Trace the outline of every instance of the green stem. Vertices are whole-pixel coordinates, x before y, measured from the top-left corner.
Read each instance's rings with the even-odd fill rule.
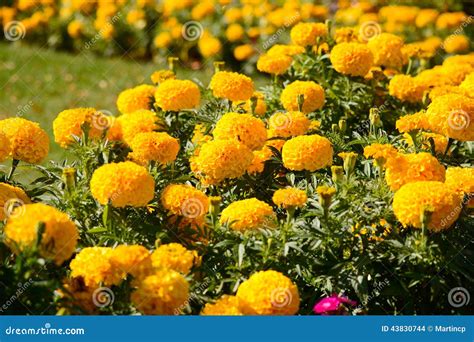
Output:
[[[12,160],[12,165],[10,169],[9,173],[6,180],[8,181],[12,180],[13,175],[19,163],[19,160],[15,159]]]

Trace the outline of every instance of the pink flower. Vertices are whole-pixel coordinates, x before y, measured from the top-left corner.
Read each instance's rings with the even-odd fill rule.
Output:
[[[347,304],[354,307],[357,303],[351,300],[346,297],[337,295],[338,294],[333,294],[329,297],[324,298],[316,303],[313,309],[315,313],[324,315],[331,314],[337,314],[345,308],[343,304]]]

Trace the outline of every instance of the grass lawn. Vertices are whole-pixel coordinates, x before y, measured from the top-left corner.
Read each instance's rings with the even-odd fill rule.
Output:
[[[50,134],[51,142],[49,159],[57,160],[65,156],[65,152],[54,142],[52,132],[52,122],[58,113],[65,109],[77,107],[93,107],[97,109],[117,113],[116,104],[116,98],[121,90],[143,83],[152,83],[149,78],[153,71],[167,67],[150,62],[136,61],[130,59],[108,58],[101,58],[85,53],[74,55],[50,50],[39,47],[0,43],[0,59],[2,72],[0,74],[0,119],[15,116],[20,116],[39,123]],[[181,78],[198,78],[204,82],[208,82],[211,73],[202,71],[180,70],[177,76]]]

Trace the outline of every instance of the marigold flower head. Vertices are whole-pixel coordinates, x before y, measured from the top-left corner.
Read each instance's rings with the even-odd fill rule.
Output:
[[[29,163],[35,164],[39,163],[48,155],[49,149],[49,138],[47,134],[37,123],[17,117],[0,120],[0,134],[3,134],[9,140],[10,154],[13,159],[20,160]]]
[[[173,270],[185,275],[189,273],[192,267],[199,262],[197,252],[186,249],[185,247],[178,243],[172,243],[166,244],[160,246],[153,252],[151,257],[154,269],[164,268]]]
[[[299,23],[294,26],[291,30],[290,34],[292,42],[297,45],[302,46],[309,46],[316,45],[318,37],[324,37],[328,34],[328,30],[326,25],[322,23]]]
[[[474,207],[474,198],[471,197],[474,195],[474,167],[448,167],[446,171],[446,177],[445,182],[446,186],[451,188],[455,190],[471,196],[467,206]]]
[[[399,154],[395,157],[389,159],[386,164],[386,169],[385,178],[392,191],[399,189],[402,185],[413,182],[422,181],[437,181],[444,182],[445,176],[445,168],[434,156],[426,152],[420,152],[422,153],[404,154]]]
[[[6,135],[2,132],[0,132],[0,162],[2,162],[10,155],[11,149],[10,142]]]
[[[296,111],[285,112],[287,113],[279,112],[272,115],[269,119],[269,131],[268,133],[270,138],[276,137],[287,138],[302,135],[306,133],[310,129],[311,121],[303,113]]]
[[[134,306],[142,313],[148,315],[168,315],[179,314],[189,297],[189,285],[185,278],[179,273],[173,270],[167,269],[160,269],[153,274],[139,281],[135,290],[131,295],[131,300]]]
[[[262,149],[257,151],[253,151],[253,159],[252,163],[248,166],[247,171],[247,173],[251,175],[260,173],[264,171],[265,163],[267,161],[271,158],[273,154],[271,150],[269,149],[267,145],[265,145]]]
[[[396,122],[396,127],[398,131],[402,133],[416,130],[427,129],[428,127],[428,123],[426,113],[423,111],[410,115],[406,115],[399,118]]]
[[[247,113],[251,113],[253,114],[259,116],[264,116],[266,112],[267,108],[267,106],[265,100],[264,94],[256,91],[249,100],[248,100],[244,103],[242,107]],[[253,113],[252,112],[252,107],[253,109]]]
[[[468,75],[467,75],[463,82],[461,83],[459,87],[461,91],[465,93],[472,98],[474,98],[474,72],[472,72]]]
[[[283,145],[282,154],[283,163],[286,168],[290,170],[299,171],[303,170],[314,171],[332,165],[333,149],[331,142],[327,138],[317,135],[309,135],[307,136],[298,136],[289,140]]]
[[[245,44],[237,46],[234,50],[234,56],[237,60],[242,61],[248,60],[251,57],[255,54],[255,50],[251,44]]]
[[[286,88],[282,91],[280,99],[282,103],[284,108],[288,111],[298,111],[298,98],[300,95],[304,95],[304,100],[302,108],[302,113],[309,113],[321,108],[324,105],[325,99],[324,89],[316,83],[311,81],[295,81],[284,87]]]
[[[187,80],[168,79],[160,84],[156,90],[155,97],[156,104],[164,111],[180,111],[180,110],[196,108],[200,103],[200,91],[198,87],[194,82]]]
[[[358,41],[358,37],[356,31],[351,27],[342,27],[337,29],[336,28],[334,38],[337,44],[344,43],[356,42]]]
[[[221,214],[220,223],[223,225],[227,224],[232,230],[242,231],[255,230],[263,228],[274,228],[276,217],[271,206],[255,198],[251,198],[233,202],[223,210]]]
[[[461,87],[462,83],[460,86],[448,85],[437,86],[433,88],[429,91],[429,96],[430,100],[433,100],[438,97],[449,94],[456,94],[468,96],[470,95]]]
[[[245,314],[256,315],[293,315],[297,313],[299,309],[300,301],[299,293],[295,284],[286,276],[279,272],[271,270],[257,272],[251,275],[249,279],[243,282],[239,287],[237,292],[237,296],[243,303],[242,309]]]
[[[130,144],[132,151],[129,155],[132,159],[143,165],[147,164],[151,161],[155,161],[161,164],[172,163],[176,158],[180,148],[179,141],[166,133],[162,132],[146,132],[137,134],[133,139]]]
[[[281,55],[271,54],[273,55],[266,54],[262,54],[259,58],[257,62],[257,68],[259,71],[271,74],[278,75],[284,74],[290,66],[292,62],[292,58],[290,56],[282,54]]]
[[[396,75],[390,80],[389,87],[389,92],[391,96],[393,96],[402,101],[413,103],[421,102],[423,99],[424,92],[426,89],[423,85],[418,82],[417,79],[408,75],[403,75]]]
[[[203,57],[208,58],[216,55],[220,53],[222,48],[222,45],[218,38],[208,35],[204,35],[199,39],[198,43],[198,47],[200,52]]]
[[[372,144],[365,147],[364,150],[364,156],[367,158],[374,158],[379,166],[384,166],[385,162],[389,159],[394,157],[398,155],[398,151],[390,144]]]
[[[252,163],[253,157],[252,151],[245,145],[233,140],[215,140],[203,143],[198,156],[191,159],[191,168],[206,184],[217,184],[228,178],[238,178],[244,174],[248,166]]]
[[[176,77],[175,73],[171,70],[167,70],[163,69],[165,70],[160,70],[156,71],[151,75],[151,79],[154,84],[158,85],[166,80],[175,79]]]
[[[125,114],[117,118],[108,133],[113,136],[107,138],[114,140],[121,140],[127,144],[130,145],[134,138],[141,133],[146,133],[161,129],[163,125],[161,121],[154,112],[147,110],[139,110],[132,113]]]
[[[449,94],[435,98],[428,107],[426,112],[429,129],[433,132],[441,134],[460,141],[474,141],[474,99],[457,94]]]
[[[121,114],[127,114],[135,111],[145,109],[150,110],[154,101],[153,99],[155,92],[156,88],[153,86],[144,84],[122,91],[119,95],[117,99],[117,107]]]
[[[91,139],[98,139],[111,124],[111,122],[105,115],[93,108],[75,108],[62,111],[53,122],[53,131],[56,143],[58,143],[61,147],[65,148],[74,142],[74,136],[81,137],[83,130],[83,125],[87,124],[89,126],[88,133],[88,137]]]
[[[459,27],[468,17],[467,16],[464,12],[446,12],[440,14],[436,21],[436,28],[441,29],[455,29]]]
[[[211,80],[209,87],[213,90],[213,95],[218,98],[224,98],[228,99],[233,102],[240,101],[245,101],[249,99],[254,92],[254,85],[252,79],[242,74],[233,72],[220,71],[215,73]]]
[[[267,55],[277,55],[275,56],[283,55],[292,56],[304,53],[306,49],[302,46],[296,45],[287,45],[275,44],[267,51]]]
[[[405,227],[410,226],[417,228],[422,228],[421,216],[423,212],[428,211],[432,212],[428,224],[428,229],[437,232],[448,228],[458,219],[461,209],[461,195],[457,192],[441,182],[433,181],[422,181],[405,184],[395,193],[393,203],[393,210],[396,217]]]
[[[243,27],[239,24],[235,23],[228,26],[225,32],[226,36],[227,39],[231,42],[239,41],[240,40],[244,37],[245,33]]]
[[[109,258],[110,266],[119,274],[130,274],[137,278],[143,277],[147,275],[151,272],[152,266],[151,254],[145,247],[138,245],[120,245],[110,251]]]
[[[272,199],[276,206],[282,207],[286,209],[291,208],[303,207],[307,201],[307,196],[305,191],[299,189],[293,188],[287,188],[283,189],[280,189],[274,192]]]
[[[87,287],[81,279],[73,278],[67,278],[62,285],[62,289],[58,289],[57,292],[62,301],[67,303],[67,309],[74,308],[80,308],[82,313],[86,312],[87,313],[92,314],[96,312],[98,308],[94,303],[95,294],[94,294],[98,287]]]
[[[78,238],[78,232],[76,226],[67,215],[52,207],[41,203],[27,204],[15,208],[8,218],[4,231],[7,243],[15,253],[19,254],[22,250],[33,247],[39,243],[39,247],[40,255],[45,258],[54,260],[57,265],[61,265],[65,261],[70,258],[75,249]],[[44,229],[39,242],[37,237],[40,233],[37,229]]]
[[[241,308],[242,305],[240,299],[236,296],[224,295],[213,304],[209,303],[206,304],[201,313],[201,315],[208,316],[239,316],[243,315]]]
[[[403,42],[402,38],[392,34],[388,33],[382,33],[368,40],[367,45],[372,52],[374,59],[374,64],[378,66],[383,66],[393,68],[400,68],[403,64],[404,59],[402,52]]]
[[[29,198],[25,192],[21,188],[5,183],[0,183],[0,221],[2,221],[13,213],[16,207],[31,203]],[[19,212],[21,213],[21,208]]]
[[[435,9],[421,9],[418,13],[417,18],[416,16],[415,23],[416,27],[421,28],[423,28],[431,24],[434,24],[439,15],[439,11]]]
[[[213,135],[216,140],[230,140],[234,139],[245,145],[252,150],[257,150],[262,148],[267,138],[267,132],[263,121],[249,114],[230,113],[226,113],[219,119],[213,132]]]
[[[146,206],[154,197],[154,192],[155,182],[153,178],[144,167],[131,162],[121,162],[119,163],[112,163],[103,165],[94,171],[90,184],[91,191],[93,196],[100,204],[105,205],[110,202],[114,207],[123,207],[127,206],[140,207]]]
[[[190,185],[184,184],[169,184],[163,191],[161,195],[161,202],[164,208],[173,214],[193,219],[199,217],[203,217],[208,213],[209,207],[209,198],[201,191]]]
[[[341,43],[336,45],[332,50],[330,56],[331,63],[336,71],[345,75],[358,76],[365,76],[369,71],[373,64],[374,57],[370,49],[364,44],[357,43],[353,42],[354,43]]]

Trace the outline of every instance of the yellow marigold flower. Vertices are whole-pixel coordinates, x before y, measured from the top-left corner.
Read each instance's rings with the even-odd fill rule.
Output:
[[[368,73],[373,64],[374,58],[372,52],[366,45],[358,43],[342,43],[335,45],[331,52],[330,57],[331,62],[335,70],[345,75],[358,76],[363,76]]]
[[[170,33],[166,31],[162,31],[164,32],[161,32],[155,37],[153,42],[156,47],[159,48],[166,48],[171,45],[172,41],[173,41],[172,37]]]
[[[440,231],[448,228],[458,219],[461,209],[461,198],[460,194],[447,186],[444,183],[435,181],[424,181],[405,184],[395,194],[393,202],[393,211],[398,220],[405,226],[411,226],[417,228],[422,228],[421,216],[423,212],[428,211],[432,212],[431,216],[428,223],[428,228],[433,231]]]
[[[257,62],[257,68],[259,71],[271,74],[278,75],[285,73],[290,66],[292,62],[292,57],[285,55],[276,55],[262,54],[259,58]]]
[[[383,66],[393,68],[400,68],[403,64],[403,60],[404,60],[402,52],[403,42],[402,38],[392,34],[388,33],[381,33],[375,37],[370,39],[367,45],[372,52],[374,59],[374,64],[378,66]]]
[[[450,64],[439,67],[441,74],[446,80],[445,83],[452,85],[460,85],[466,77],[469,74],[474,71],[474,67],[469,63],[465,63],[461,64],[454,65]]]
[[[144,167],[131,162],[121,162],[119,163],[112,163],[103,165],[94,171],[90,184],[91,191],[93,196],[100,204],[105,205],[110,202],[114,207],[123,207],[127,206],[140,207],[146,206],[154,197],[154,190],[155,182],[153,178]]]
[[[418,13],[417,18],[416,16],[415,23],[416,27],[421,28],[423,28],[427,26],[435,23],[439,15],[439,11],[435,9],[421,9]]]
[[[212,303],[207,303],[203,309],[200,315],[209,316],[239,316],[243,315],[241,308],[242,305],[239,298],[235,296],[224,295],[215,302],[216,303],[210,304]]]
[[[402,185],[413,182],[424,181],[437,181],[444,182],[445,178],[445,168],[434,156],[426,152],[420,152],[422,153],[404,154],[400,154],[395,157],[388,159],[386,166],[385,180],[386,180],[392,191],[399,189]]]
[[[10,185],[6,183],[0,183],[0,221],[2,221],[6,218],[11,215],[16,207],[31,203],[30,199],[25,192],[21,188]]]
[[[278,56],[282,55],[293,56],[304,53],[306,49],[302,46],[296,45],[287,45],[275,44],[267,51],[267,55],[272,56]]]
[[[311,121],[302,113],[297,111],[285,112],[287,113],[279,112],[272,115],[269,119],[269,138],[277,137],[286,138],[302,135],[306,133],[310,129]]]
[[[152,261],[150,252],[145,247],[138,245],[120,245],[110,251],[109,261],[112,268],[119,274],[130,274],[137,278],[145,276],[152,270]]]
[[[316,45],[318,37],[324,37],[328,34],[328,30],[326,25],[322,23],[299,23],[294,26],[291,30],[290,34],[292,42],[297,45],[302,46]]]
[[[191,159],[191,165],[192,171],[196,173],[205,183],[214,185],[219,183],[228,178],[238,178],[244,174],[248,166],[252,163],[253,157],[252,151],[244,144],[231,140],[213,140],[202,145],[198,155]]]
[[[83,24],[81,21],[77,20],[73,20],[68,24],[67,29],[67,31],[70,37],[74,38],[75,39],[79,38],[82,34],[83,28]]]
[[[454,29],[459,28],[460,25],[468,18],[466,14],[463,12],[446,12],[441,14],[440,14],[436,21],[436,28],[441,29]]]
[[[234,50],[234,56],[238,61],[242,61],[247,60],[255,54],[255,50],[251,44],[244,44],[237,46]]]
[[[109,131],[110,135],[113,131],[115,133],[115,137],[129,145],[130,145],[134,138],[141,133],[145,133],[150,132],[161,129],[163,125],[161,121],[154,112],[147,110],[139,110],[129,114],[125,114],[119,117]]]
[[[66,148],[75,141],[74,136],[81,138],[83,130],[82,126],[86,124],[89,126],[88,133],[88,137],[92,139],[97,139],[102,135],[104,130],[110,126],[111,122],[105,115],[92,108],[75,108],[62,111],[53,122],[53,131],[56,143],[58,143],[61,147]]]
[[[303,170],[314,171],[332,165],[333,151],[332,144],[327,138],[317,135],[310,135],[308,136],[298,136],[289,140],[283,145],[282,154],[283,163],[286,168],[290,170],[299,171]]]
[[[239,24],[232,24],[227,27],[227,28],[225,32],[227,40],[231,42],[239,41],[243,38],[245,33],[243,27]]]
[[[390,95],[395,97],[402,101],[414,103],[421,102],[423,98],[423,96],[425,89],[422,84],[418,83],[416,78],[412,77],[408,75],[403,75],[395,75],[391,80],[389,84],[389,91]]]
[[[252,150],[257,150],[263,147],[267,139],[267,132],[263,121],[249,114],[230,113],[226,113],[219,119],[213,132],[213,135],[216,140],[235,140],[246,145],[246,146]]]
[[[151,76],[151,79],[153,83],[157,85],[167,80],[174,79],[176,78],[176,76],[174,72],[170,70],[157,70],[159,71],[155,71]]]
[[[4,161],[10,154],[11,150],[10,142],[6,135],[2,132],[0,130],[0,162]]]
[[[76,248],[76,244],[79,236],[76,226],[67,215],[52,207],[41,203],[27,204],[15,208],[8,218],[4,231],[7,243],[12,249],[17,254],[25,249],[34,247],[38,242],[39,228],[42,224],[44,225],[39,244],[40,255],[45,258],[54,260],[57,265],[61,265],[65,261],[70,258]]]
[[[444,86],[439,86],[435,87],[430,90],[429,91],[429,97],[432,101],[433,100],[438,97],[441,96],[449,94],[457,94],[469,96],[464,89],[460,86],[446,85],[442,85]]]
[[[464,35],[456,34],[454,34],[449,36],[444,40],[443,45],[444,50],[448,53],[456,53],[465,52],[469,50],[469,48],[470,42],[468,37]]]
[[[456,94],[450,94],[435,98],[432,103],[428,106],[426,113],[430,130],[432,131],[460,141],[474,141],[474,99]]]
[[[178,243],[171,243],[159,246],[152,254],[151,258],[152,258],[153,267],[158,268],[164,268],[173,270],[185,275],[189,273],[191,269],[198,261],[198,255],[196,251],[192,251],[187,249]]]
[[[172,214],[186,217],[191,219],[204,216],[208,213],[209,207],[209,198],[201,191],[190,185],[184,184],[169,184],[163,191],[161,195],[161,202],[164,208],[172,213]]]
[[[299,95],[304,95],[304,100],[302,108],[302,113],[309,113],[321,108],[324,105],[325,99],[324,89],[316,83],[311,81],[294,81],[285,87],[281,94],[280,99],[284,108],[288,111],[298,111],[298,99]]]
[[[233,102],[238,101],[245,101],[249,99],[252,95],[254,91],[254,85],[252,80],[248,77],[242,74],[232,72],[220,71],[215,73],[211,80],[209,87],[213,90],[213,95],[218,98],[224,98],[228,99]]]
[[[291,208],[303,207],[307,201],[307,196],[305,191],[299,189],[293,188],[287,188],[283,189],[280,189],[274,192],[272,199],[275,205],[282,207],[286,209]]]
[[[200,103],[200,92],[198,87],[194,82],[187,80],[178,80],[170,79],[158,85],[155,95],[156,104],[164,111],[179,111],[185,109],[189,109],[196,108]]]
[[[398,151],[390,144],[372,144],[365,147],[364,150],[364,156],[367,158],[371,158],[375,159],[377,165],[383,168],[388,159],[396,157],[398,155]]]
[[[474,193],[474,168],[470,167],[463,168],[461,167],[448,167],[446,171],[446,175],[445,184],[449,187],[455,190],[471,196],[471,197],[468,203],[468,207],[474,207],[474,200],[472,197]]]
[[[256,272],[240,285],[237,292],[237,296],[243,303],[242,309],[245,314],[256,315],[293,315],[297,313],[299,309],[300,301],[299,293],[295,284],[286,276],[279,272],[271,270]]]
[[[358,37],[356,32],[355,32],[354,28],[350,27],[342,27],[337,29],[336,28],[334,38],[337,44],[344,43],[356,42],[358,41]]]
[[[246,101],[242,107],[247,113],[251,113],[252,111],[253,101],[255,101],[255,106],[253,114],[256,115],[260,116],[264,116],[266,112],[267,108],[264,95],[263,93],[256,91],[249,100]]]
[[[93,314],[98,308],[94,303],[94,298],[98,295],[93,293],[98,289],[95,287],[89,287],[85,285],[83,281],[73,278],[67,278],[63,284],[63,289],[58,289],[57,292],[59,296],[62,300],[67,302],[67,309],[73,308],[77,307],[89,314]],[[67,312],[70,313],[69,309]]]
[[[126,114],[134,112],[138,110],[147,109],[147,110],[151,109],[154,101],[155,87],[150,85],[140,85],[133,88],[127,89],[120,93],[117,99],[117,108],[122,114]]]
[[[214,2],[210,1],[204,1],[196,4],[193,8],[191,12],[191,17],[195,20],[199,20],[203,19],[207,16],[210,15],[215,12]]]
[[[222,211],[220,221],[222,225],[228,224],[231,229],[239,231],[257,230],[263,228],[274,228],[275,226],[276,216],[271,206],[255,198],[248,199],[240,200],[232,203]]]
[[[459,87],[461,94],[465,93],[466,94],[472,98],[474,98],[474,72],[472,72],[468,75],[467,75],[463,82],[461,83]]]
[[[137,283],[137,287],[131,295],[131,300],[134,306],[142,313],[148,315],[168,315],[179,314],[181,310],[188,300],[189,296],[189,285],[185,278],[179,273],[175,271],[167,269],[160,269],[153,275],[148,276]]]
[[[48,154],[49,150],[49,138],[46,132],[37,123],[18,117],[13,118],[8,118],[0,121],[0,134],[2,133],[9,140],[10,152],[13,159],[19,160],[34,164],[40,163]]]
[[[201,54],[204,58],[208,58],[218,54],[221,52],[222,46],[221,42],[217,38],[210,36],[206,36],[204,34],[198,42],[198,47]]]
[[[464,55],[456,55],[448,57],[444,60],[443,65],[443,66],[450,65],[469,64],[473,67],[474,67],[474,53],[470,53],[472,54]]]
[[[252,175],[255,174],[263,172],[265,166],[265,162],[271,158],[273,154],[271,150],[265,145],[262,149],[257,151],[253,151],[253,159],[252,163],[248,166],[247,171],[247,173]]]
[[[179,141],[166,133],[162,132],[146,132],[144,133],[140,133],[135,136],[130,143],[130,147],[132,151],[129,155],[129,157],[143,165],[147,164],[151,161],[155,161],[161,164],[172,163],[176,158],[180,148]]]
[[[126,272],[119,269],[116,269],[112,266],[111,259],[113,249],[108,247],[86,247],[80,251],[70,263],[71,273],[71,277],[82,279],[87,287],[96,287],[102,284],[106,286],[117,285],[126,277]]]
[[[416,130],[427,129],[428,125],[427,114],[423,111],[417,113],[400,117],[396,122],[396,127],[398,131],[402,133]]]

